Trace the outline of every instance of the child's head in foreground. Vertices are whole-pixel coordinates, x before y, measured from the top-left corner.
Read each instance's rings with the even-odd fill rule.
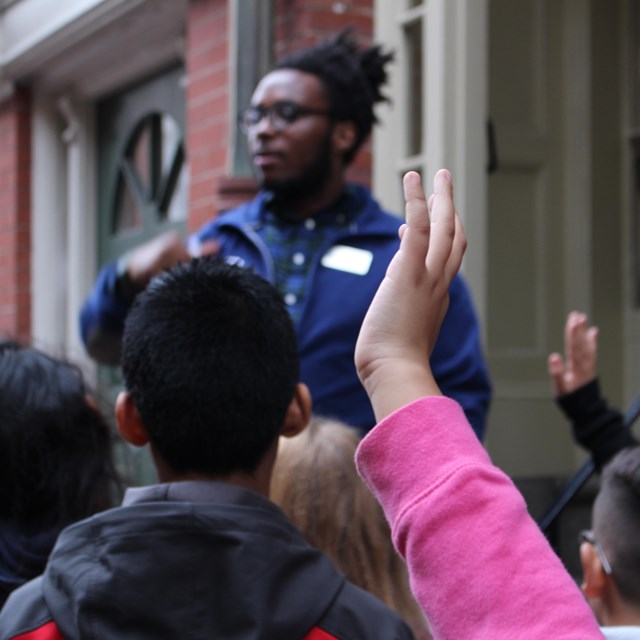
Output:
[[[116,411],[120,429],[134,416],[135,428],[123,436],[135,444],[150,442],[159,469],[159,458],[174,476],[197,476],[223,478],[237,472],[251,474],[277,439],[287,421],[292,400],[296,395],[299,369],[296,338],[291,321],[279,294],[270,284],[249,270],[212,258],[202,258],[177,266],[154,279],[136,299],[126,321],[123,345],[123,371],[127,393],[119,398]]]

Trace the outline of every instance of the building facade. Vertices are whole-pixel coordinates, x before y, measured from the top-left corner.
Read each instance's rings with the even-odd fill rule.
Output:
[[[638,154],[640,147],[639,73],[640,25],[632,0],[64,0],[0,0],[0,333],[30,338],[38,345],[78,360],[92,373],[78,337],[77,313],[101,263],[165,228],[192,230],[228,207],[251,196],[255,188],[234,113],[248,102],[255,82],[278,56],[324,38],[343,26],[353,26],[359,40],[380,42],[398,53],[388,89],[392,102],[379,110],[380,126],[352,169],[352,178],[368,182],[385,207],[401,213],[401,175],[410,168],[429,176],[441,165],[454,170],[457,200],[470,240],[464,269],[485,331],[485,343],[496,391],[486,441],[494,460],[527,488],[570,475],[583,460],[551,400],[546,373],[546,354],[561,347],[565,313],[574,308],[586,311],[601,328],[601,377],[607,395],[621,407],[640,392],[640,227]]]

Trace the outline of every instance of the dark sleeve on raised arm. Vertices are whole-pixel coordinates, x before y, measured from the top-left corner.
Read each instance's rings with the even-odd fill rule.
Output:
[[[488,369],[483,353],[480,328],[473,306],[471,296],[462,277],[458,275],[451,283],[449,307],[441,328],[439,336],[431,357],[431,366],[436,380],[444,395],[454,399],[461,405],[478,438],[482,440],[492,392]]]
[[[572,424],[573,436],[577,443],[589,451],[597,467],[600,468],[620,450],[637,442],[629,428],[625,426],[623,415],[617,410],[611,407],[602,396],[598,380],[594,379],[571,393],[556,398],[557,403],[565,415]]]
[[[124,321],[135,296],[135,291],[124,289],[118,279],[117,261],[113,261],[107,264],[100,272],[93,288],[83,306],[79,317],[81,337],[89,355],[100,363],[112,365],[118,365],[120,361],[122,337]]]

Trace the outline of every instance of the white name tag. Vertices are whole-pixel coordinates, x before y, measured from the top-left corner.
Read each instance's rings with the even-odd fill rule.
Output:
[[[373,253],[369,251],[344,245],[336,245],[329,250],[321,259],[321,263],[324,267],[358,275],[364,275],[368,273],[373,259]]]

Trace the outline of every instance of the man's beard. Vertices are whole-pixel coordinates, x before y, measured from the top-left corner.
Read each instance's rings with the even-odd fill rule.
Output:
[[[332,136],[331,129],[321,142],[313,163],[307,167],[298,175],[283,179],[269,179],[260,178],[260,187],[273,192],[276,201],[282,205],[315,196],[323,191],[330,178],[332,166],[331,146]]]

